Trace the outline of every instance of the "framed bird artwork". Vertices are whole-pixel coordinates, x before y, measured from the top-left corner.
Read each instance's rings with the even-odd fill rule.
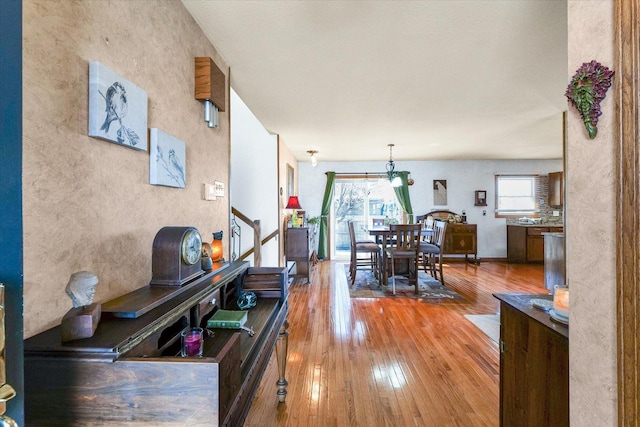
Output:
[[[139,150],[147,151],[147,92],[97,61],[92,61],[89,65],[89,114],[88,135]]]
[[[150,184],[181,188],[186,188],[186,148],[184,142],[165,132],[157,128],[150,128]]]

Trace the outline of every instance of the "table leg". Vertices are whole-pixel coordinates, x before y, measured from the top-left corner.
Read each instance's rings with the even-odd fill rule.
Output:
[[[386,236],[382,236],[381,243],[381,253],[379,267],[380,274],[379,281],[380,285],[387,285],[388,283],[387,257],[386,254],[386,243],[387,239]]]
[[[276,342],[276,355],[279,377],[276,384],[278,387],[277,395],[280,403],[284,403],[287,393],[287,389],[288,383],[285,377],[288,348],[288,336],[289,334],[288,329],[289,325],[288,320],[285,320]]]

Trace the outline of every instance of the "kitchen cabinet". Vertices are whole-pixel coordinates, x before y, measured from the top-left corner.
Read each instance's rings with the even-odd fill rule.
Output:
[[[551,206],[562,206],[564,199],[564,189],[563,172],[562,171],[558,172],[548,173],[548,204]]]
[[[551,321],[548,313],[531,306],[531,298],[552,299],[551,295],[494,294],[500,303],[500,426],[549,426],[560,427],[569,426],[569,344],[568,327]]]
[[[527,251],[527,262],[540,262],[544,261],[544,238],[542,233],[548,232],[550,228],[546,227],[527,227],[527,235],[526,239],[527,241],[526,245]]]
[[[507,225],[507,258],[508,262],[518,263],[535,262],[544,262],[544,233],[552,232],[559,233],[563,233],[563,227],[555,226],[512,225]]]

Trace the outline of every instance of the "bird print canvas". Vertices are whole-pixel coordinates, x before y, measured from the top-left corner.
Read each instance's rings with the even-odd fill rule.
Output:
[[[181,188],[186,188],[186,150],[184,142],[165,132],[157,128],[150,128],[150,184]]]
[[[97,61],[92,61],[89,66],[89,135],[139,150],[147,151],[147,93],[143,90]]]

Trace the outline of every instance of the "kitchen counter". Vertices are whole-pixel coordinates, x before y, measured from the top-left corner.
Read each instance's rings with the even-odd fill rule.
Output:
[[[557,233],[563,231],[563,224],[548,224],[550,223],[534,224],[518,223],[516,224],[507,224],[507,261],[513,263],[540,262],[544,262],[544,233]]]
[[[552,292],[555,286],[563,286],[566,284],[565,271],[565,258],[564,237],[564,233],[556,232],[544,232],[542,233],[544,240],[544,262],[545,284],[545,288]]]

